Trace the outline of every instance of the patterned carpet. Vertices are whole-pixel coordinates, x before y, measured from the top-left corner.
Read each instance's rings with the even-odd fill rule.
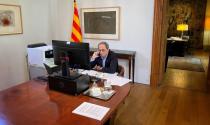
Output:
[[[185,70],[194,71],[200,72],[204,72],[204,68],[203,67],[200,59],[199,58],[191,57],[169,57],[168,59],[168,63],[167,67],[170,68]]]

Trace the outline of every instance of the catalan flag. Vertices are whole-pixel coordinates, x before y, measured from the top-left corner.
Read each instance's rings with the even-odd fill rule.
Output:
[[[71,41],[74,42],[82,42],[82,35],[81,30],[79,17],[78,12],[76,1],[77,0],[74,0],[74,10],[73,21],[72,28]]]

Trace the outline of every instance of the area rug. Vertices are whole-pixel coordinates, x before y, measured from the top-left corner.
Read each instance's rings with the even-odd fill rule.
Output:
[[[170,57],[169,56],[168,61],[167,67],[170,68],[185,70],[194,71],[200,72],[204,72],[204,68],[203,67],[200,59],[199,58],[191,57]]]

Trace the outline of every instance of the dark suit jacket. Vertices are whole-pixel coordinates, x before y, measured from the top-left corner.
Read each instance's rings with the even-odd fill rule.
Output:
[[[105,62],[105,67],[102,68],[102,73],[103,72],[109,73],[113,73],[117,72],[118,66],[118,60],[115,53],[110,50],[109,51],[109,52]],[[102,61],[101,57],[97,57],[94,61],[91,62],[91,68],[94,68],[95,65],[101,66],[102,67]]]

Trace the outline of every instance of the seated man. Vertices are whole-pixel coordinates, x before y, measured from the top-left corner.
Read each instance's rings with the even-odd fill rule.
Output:
[[[117,72],[118,66],[118,60],[115,54],[115,53],[110,50],[109,51],[109,46],[106,42],[102,42],[98,44],[98,51],[94,52],[92,57],[91,58],[91,63],[90,61],[91,67],[91,68],[97,71],[99,71],[109,73],[113,73]]]

